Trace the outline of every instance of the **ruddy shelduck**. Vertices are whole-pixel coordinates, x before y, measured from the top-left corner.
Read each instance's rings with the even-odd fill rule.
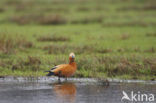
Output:
[[[60,77],[65,77],[67,81],[67,77],[73,76],[77,68],[77,66],[75,60],[75,54],[74,53],[70,53],[69,58],[69,64],[64,64],[58,65],[54,67],[49,71],[48,70],[49,74],[48,72],[47,76],[53,76],[51,75],[58,76],[58,80],[60,80]]]
[[[64,83],[59,84],[61,83],[57,83],[53,84],[53,88],[54,92],[57,96],[56,95],[56,99],[58,99],[62,101],[63,100],[67,100],[68,103],[75,103],[75,99],[76,93],[77,92],[76,85],[74,83],[66,82],[62,82]]]

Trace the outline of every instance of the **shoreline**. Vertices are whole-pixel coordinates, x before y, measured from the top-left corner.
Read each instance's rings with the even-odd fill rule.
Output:
[[[77,78],[73,77],[75,78],[71,77],[73,78],[68,78],[69,83],[70,82],[81,83],[95,83],[102,84],[106,84],[106,82],[113,83],[136,83],[151,84],[156,84],[156,80],[134,80],[130,79],[128,80],[124,79],[108,78],[103,79],[95,78]],[[20,77],[10,76],[6,76],[4,77],[0,77],[0,82],[32,82],[47,83],[56,82],[58,80],[57,77],[48,77],[44,76],[36,77],[24,77],[18,76]],[[61,78],[61,81],[63,82],[66,80],[63,78]]]

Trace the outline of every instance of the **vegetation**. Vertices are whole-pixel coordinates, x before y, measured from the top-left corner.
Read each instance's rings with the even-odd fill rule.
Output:
[[[63,63],[68,63],[68,56],[70,52],[74,52],[76,55],[76,60],[78,67],[75,77],[85,77],[108,78],[137,79],[154,80],[156,76],[156,24],[155,13],[156,9],[155,0],[114,0],[116,1],[108,0],[58,0],[20,0],[2,0],[0,3],[0,71],[0,76],[45,76],[44,71],[49,69],[56,65]]]

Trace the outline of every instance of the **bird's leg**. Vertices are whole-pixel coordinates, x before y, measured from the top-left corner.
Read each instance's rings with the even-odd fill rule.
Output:
[[[60,81],[60,76],[58,76],[58,81]]]
[[[66,80],[67,82],[67,78],[66,76]]]
[[[58,82],[60,83],[61,82],[60,77],[61,75],[61,71],[59,71],[58,76]]]
[[[61,83],[60,76],[58,78],[58,83]]]

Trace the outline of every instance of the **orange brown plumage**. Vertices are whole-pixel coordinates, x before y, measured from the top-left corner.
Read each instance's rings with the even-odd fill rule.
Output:
[[[52,68],[47,75],[48,76],[55,75],[53,76],[64,77],[69,77],[73,75],[74,75],[75,71],[76,71],[77,67],[75,60],[75,54],[74,53],[70,53],[69,58],[69,64],[64,64],[58,65]]]

